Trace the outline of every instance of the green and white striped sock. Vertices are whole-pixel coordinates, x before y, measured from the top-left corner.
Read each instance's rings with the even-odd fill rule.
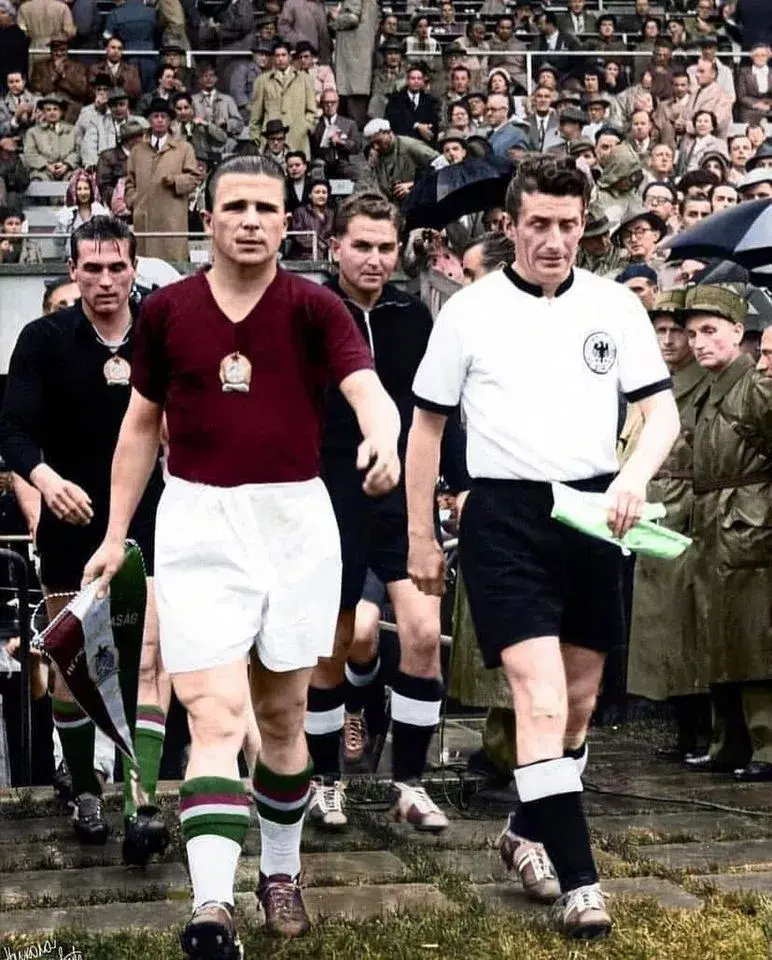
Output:
[[[313,765],[309,763],[305,770],[293,775],[277,774],[258,761],[254,774],[253,795],[257,805],[261,834],[261,850],[260,871],[267,877],[278,874],[294,877],[300,872],[300,846],[303,821],[309,795]]]
[[[180,817],[182,836],[185,842],[194,898],[194,909],[209,900],[234,905],[233,885],[239,857],[249,823],[249,803],[242,781],[218,777],[198,777],[187,781],[180,787]]]

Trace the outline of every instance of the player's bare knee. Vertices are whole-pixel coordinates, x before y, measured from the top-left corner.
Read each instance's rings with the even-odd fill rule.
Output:
[[[521,696],[515,695],[515,707],[518,720],[525,720],[531,723],[565,725],[568,714],[568,706],[566,694],[558,685],[535,679],[523,685]]]
[[[263,737],[277,743],[292,743],[303,734],[306,705],[306,699],[304,695],[298,694],[294,696],[288,695],[281,698],[266,698],[255,706],[255,714],[260,732]]]
[[[191,697],[185,705],[188,715],[192,739],[203,745],[233,741],[238,749],[243,741],[247,728],[246,711],[245,707],[246,699],[241,691],[223,691],[216,694],[210,693]]]
[[[401,627],[400,634],[401,657],[403,666],[408,662],[413,666],[414,670],[420,668],[423,674],[428,671],[427,675],[435,675],[431,672],[436,663],[439,650],[439,625],[433,618],[412,621]]]

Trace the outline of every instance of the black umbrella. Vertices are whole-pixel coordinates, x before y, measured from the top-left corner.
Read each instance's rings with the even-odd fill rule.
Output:
[[[715,258],[732,260],[750,270],[772,264],[772,198],[745,202],[710,217],[672,238],[663,241],[662,247],[671,249],[668,260],[700,259]]]
[[[503,205],[506,191],[514,171],[513,164],[491,155],[484,158],[468,159],[458,164],[449,165],[425,177],[417,182],[402,205],[407,231],[420,227],[440,229],[463,216]]]

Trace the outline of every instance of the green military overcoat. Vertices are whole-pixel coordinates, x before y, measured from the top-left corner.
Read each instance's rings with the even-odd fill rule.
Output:
[[[637,557],[635,567],[633,601],[628,663],[628,693],[655,700],[704,691],[704,671],[699,665],[701,653],[697,646],[694,610],[694,572],[696,551],[692,547],[673,562],[644,556]],[[692,447],[696,415],[695,402],[707,389],[707,373],[695,360],[673,375],[673,385],[681,423],[680,435],[656,477],[649,484],[647,495],[649,502],[663,502],[667,512],[664,525],[677,532],[690,536],[692,504]]]
[[[751,358],[743,354],[715,377],[710,377],[710,389],[698,405],[693,447],[694,491],[692,534],[695,540],[695,609],[701,676],[695,678],[698,689],[709,683],[772,679],[772,379],[755,372]]]

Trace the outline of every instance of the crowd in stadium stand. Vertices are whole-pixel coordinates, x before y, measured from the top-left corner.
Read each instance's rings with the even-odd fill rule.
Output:
[[[207,172],[232,153],[265,153],[284,167],[289,232],[286,258],[326,260],[335,202],[345,192],[375,185],[401,203],[417,181],[441,166],[491,154],[514,163],[531,151],[575,156],[596,184],[580,265],[614,275],[630,264],[658,269],[657,241],[730,204],[772,195],[772,140],[765,139],[772,110],[772,6],[764,0],[700,0],[654,8],[648,0],[636,0],[617,15],[576,0],[561,6],[500,0],[440,2],[429,8],[410,0],[386,7],[373,0],[347,0],[332,6],[317,0],[155,0],[117,0],[106,8],[94,0],[0,0],[0,233],[20,235],[0,240],[0,262],[35,263],[41,256],[38,243],[24,229],[30,182],[56,181],[68,187],[54,229],[65,236],[87,218],[107,210],[128,220],[141,235],[140,253],[173,261],[188,260],[188,233],[202,231],[203,185]],[[459,280],[463,247],[486,230],[506,230],[506,215],[494,208],[464,219],[441,232],[419,231],[406,245],[408,265],[430,265]]]

